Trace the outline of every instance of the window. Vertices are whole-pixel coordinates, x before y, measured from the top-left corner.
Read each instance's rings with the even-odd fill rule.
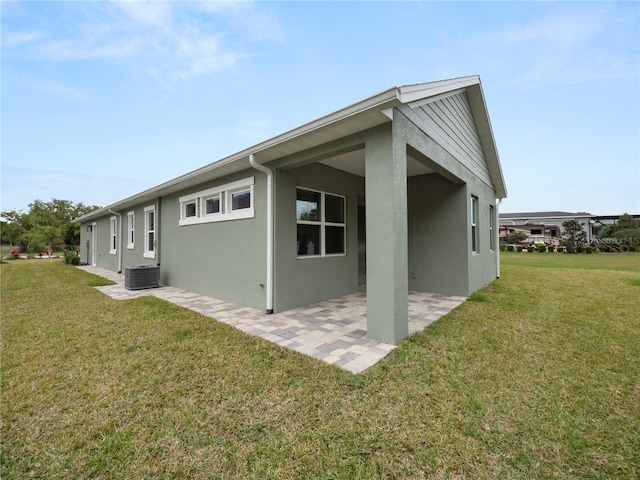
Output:
[[[183,226],[196,224],[254,217],[253,193],[254,177],[230,183],[202,191],[179,197],[180,207],[180,216],[179,225]]]
[[[198,202],[194,201],[193,202],[185,203],[184,206],[184,211],[183,218],[186,218],[197,217],[197,203]]]
[[[145,216],[145,236],[144,251],[143,256],[147,258],[155,258],[155,248],[156,244],[155,231],[155,206],[153,205],[144,208]]]
[[[117,254],[117,218],[114,216],[110,218],[110,254]]]
[[[298,188],[296,200],[297,240],[297,257],[341,255],[346,254],[345,197],[328,193]]]
[[[251,189],[243,189],[235,192],[230,192],[231,198],[231,211],[234,211],[251,208]]]
[[[135,215],[133,211],[127,212],[127,249],[134,249],[135,231]]]
[[[207,198],[204,201],[205,207],[204,216],[219,214],[221,213],[221,198],[220,194],[218,194]]]
[[[479,249],[478,234],[478,223],[477,225],[478,217],[478,198],[472,195],[471,200],[471,235],[472,253],[478,253]]]
[[[530,233],[533,235],[541,235],[542,233],[542,229],[531,229]]]
[[[495,250],[495,209],[493,205],[489,205],[489,240],[490,250],[493,251]]]

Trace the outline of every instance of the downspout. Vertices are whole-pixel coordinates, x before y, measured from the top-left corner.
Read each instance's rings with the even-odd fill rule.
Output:
[[[122,273],[122,237],[121,233],[122,229],[122,215],[114,211],[109,207],[109,212],[112,214],[117,216],[119,220],[118,231],[117,230],[118,242],[118,253],[117,251],[118,259],[118,274]]]
[[[256,162],[253,154],[249,154],[249,161],[252,167],[266,174],[267,178],[267,228],[266,251],[267,257],[266,280],[266,314],[273,314],[273,309],[274,256],[273,237],[274,230],[273,213],[273,171],[269,168]]]
[[[500,256],[499,233],[499,207],[503,199],[499,198],[501,199],[497,199],[495,211],[495,217],[496,217],[494,221],[497,226],[498,224],[498,230],[493,234],[497,237],[495,239],[496,251],[496,278],[500,278]]]
[[[161,206],[161,198],[157,197],[155,205],[155,217],[154,221],[155,223],[154,228],[155,226],[154,250],[156,261],[156,266],[160,267],[160,257],[161,253],[160,240],[160,234],[161,220],[160,222],[161,212],[160,210]]]

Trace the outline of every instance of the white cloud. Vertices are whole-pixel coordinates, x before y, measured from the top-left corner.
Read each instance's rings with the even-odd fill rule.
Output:
[[[3,32],[2,39],[2,48],[10,48],[19,46],[33,42],[39,40],[44,37],[44,33],[39,31],[28,31],[23,32],[9,32],[7,33]]]
[[[180,82],[199,77],[204,77],[232,68],[242,59],[252,55],[246,42],[278,37],[281,31],[274,16],[253,2],[162,2],[113,1],[109,2],[53,4],[69,21],[69,29],[55,30],[41,18],[37,19],[38,27],[46,26],[45,31],[37,30],[21,32],[11,32],[10,26],[5,25],[3,36],[3,49],[22,57],[55,62],[78,62],[100,59],[118,61],[131,68],[147,73],[164,82]]]
[[[596,80],[636,78],[640,75],[638,49],[631,46],[638,39],[618,38],[616,32],[628,30],[620,27],[631,22],[638,22],[637,16],[630,18],[607,6],[580,8],[576,5],[568,9],[556,11],[552,14],[527,20],[522,23],[464,40],[463,45],[468,48],[475,45],[482,45],[486,56],[490,56],[492,61],[498,61],[499,68],[508,65],[511,75],[506,79],[506,83],[533,88],[554,84],[573,84]]]

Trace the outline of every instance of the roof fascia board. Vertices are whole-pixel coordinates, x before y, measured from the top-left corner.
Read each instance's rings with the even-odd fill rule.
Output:
[[[481,142],[487,161],[491,176],[494,180],[494,187],[496,191],[496,197],[500,199],[507,197],[507,191],[491,124],[482,87],[479,78],[477,83],[468,89],[467,94]]]
[[[453,90],[463,89],[481,83],[478,75],[463,77],[453,79],[413,85],[404,86],[399,88],[400,93],[399,97],[402,103],[408,104],[442,94],[446,94]]]
[[[399,98],[399,91],[398,87],[393,87],[342,109],[279,135],[227,157],[190,172],[135,195],[98,210],[96,210],[74,220],[74,222],[78,223],[102,216],[110,209],[120,209],[143,202],[147,199],[161,196],[172,188],[188,180],[220,168],[234,162],[245,159],[249,168],[248,158],[251,153],[255,155],[262,151],[318,130],[322,128],[347,119],[370,110],[378,110],[382,111],[394,108],[402,103]]]
[[[408,106],[412,109],[450,97],[466,91],[468,87],[464,87],[446,92],[436,95],[421,99],[408,103]]]

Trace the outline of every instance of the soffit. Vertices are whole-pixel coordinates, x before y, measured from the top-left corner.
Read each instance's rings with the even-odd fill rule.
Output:
[[[320,161],[319,163],[365,178],[365,152],[363,148],[355,151],[350,152],[339,155]],[[434,173],[434,171],[422,163],[407,154],[407,177],[415,176]]]

